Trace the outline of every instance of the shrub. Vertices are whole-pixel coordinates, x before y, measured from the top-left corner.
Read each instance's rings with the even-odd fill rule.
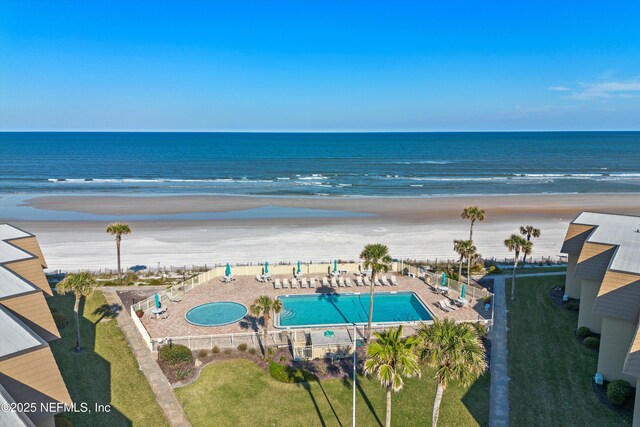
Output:
[[[616,405],[623,405],[631,393],[631,388],[630,384],[626,381],[622,380],[616,380],[609,383],[607,387],[607,395],[610,402]]]
[[[232,350],[228,348],[224,350],[224,354],[229,355],[232,353]]]
[[[487,333],[487,329],[485,324],[479,322],[475,322],[470,324],[472,325],[472,326],[476,331],[479,337],[482,337],[486,335]]]
[[[186,346],[177,344],[167,345],[160,347],[159,352],[159,360],[169,365],[173,365],[183,363],[189,363],[193,361],[193,355],[190,349]]]
[[[587,347],[591,349],[598,349],[600,344],[600,340],[598,338],[594,337],[588,337],[583,340],[583,344]]]
[[[575,301],[570,301],[566,303],[565,304],[564,306],[567,310],[572,311],[579,311],[579,302]]]
[[[491,303],[491,297],[488,295],[487,295],[482,298],[482,299],[484,303]]]
[[[287,359],[285,355],[281,355],[280,357],[280,361],[283,362],[285,362]]]
[[[503,273],[501,269],[497,266],[495,265],[491,265],[488,269],[488,274],[494,274],[498,275]]]
[[[279,364],[271,361],[269,363],[269,370],[272,377],[278,381],[288,383],[308,382],[316,379],[316,377],[311,373],[302,369],[285,366]]]
[[[65,314],[60,312],[54,312],[53,311],[52,316],[56,325],[58,329],[62,329],[68,324],[68,320]]]
[[[257,353],[256,349],[254,348],[250,348],[248,351],[249,354],[254,355]]]
[[[177,379],[180,381],[181,381],[189,377],[191,374],[193,370],[191,368],[187,368],[185,369],[180,369],[176,370],[175,374]]]
[[[582,326],[584,327],[580,327],[576,330],[576,334],[578,337],[585,338],[591,335],[591,332],[589,328]]]
[[[248,346],[247,345],[246,343],[242,343],[236,348],[240,351],[243,352],[247,351]]]
[[[216,354],[220,352],[220,350],[218,346],[214,346],[212,350],[212,353]]]
[[[198,351],[197,355],[199,359],[203,359],[205,358],[209,355],[209,351],[207,350],[201,350],[199,351]]]

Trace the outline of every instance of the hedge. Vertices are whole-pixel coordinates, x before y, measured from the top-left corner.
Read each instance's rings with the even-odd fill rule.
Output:
[[[292,383],[307,382],[312,381],[316,379],[315,375],[309,372],[302,369],[284,366],[270,360],[269,365],[269,370],[272,377],[277,380],[284,383]]]

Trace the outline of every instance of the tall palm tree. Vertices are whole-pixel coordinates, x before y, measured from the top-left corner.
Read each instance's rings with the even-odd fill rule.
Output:
[[[258,297],[250,307],[251,313],[257,316],[262,316],[263,320],[263,343],[264,357],[266,360],[266,355],[268,331],[269,322],[272,312],[279,313],[282,309],[282,303],[280,299],[273,299],[265,295],[263,295]]]
[[[473,228],[475,221],[484,221],[485,217],[485,210],[481,209],[477,206],[467,206],[463,211],[461,215],[462,219],[470,219],[470,235],[469,240],[473,240],[472,235],[473,237]]]
[[[462,279],[462,268],[463,262],[467,254],[471,252],[475,252],[476,248],[473,244],[473,240],[454,240],[454,250],[458,253],[460,257],[458,269],[458,279],[461,283]]]
[[[532,242],[527,240],[519,235],[513,233],[509,238],[504,241],[505,245],[510,252],[514,252],[514,261],[512,277],[511,290],[511,300],[514,300],[515,296],[515,292],[516,270],[518,263],[518,259],[521,253],[525,257],[531,254],[532,248]]]
[[[364,373],[368,375],[376,374],[382,386],[386,388],[386,414],[385,427],[391,427],[391,391],[398,392],[402,389],[405,379],[416,375],[420,376],[419,360],[415,350],[418,343],[417,337],[413,336],[402,338],[402,325],[397,329],[390,328],[387,332],[375,333],[377,340],[370,342],[367,348],[367,358],[364,364]]]
[[[132,232],[131,228],[129,224],[123,223],[111,223],[106,228],[106,232],[112,235],[115,235],[115,238],[117,250],[117,262],[118,278],[120,285],[122,280],[121,261],[120,250],[120,246],[122,238],[122,235],[127,235]]]
[[[76,347],[75,351],[78,352],[81,350],[80,342],[81,340],[80,333],[79,310],[79,306],[81,298],[90,296],[96,285],[96,281],[93,275],[90,272],[69,273],[56,287],[57,293],[63,295],[69,293],[73,293],[75,297],[74,310],[74,318],[76,326]]]
[[[526,225],[528,226],[521,226],[520,229],[520,233],[524,236],[526,236],[527,241],[531,241],[531,237],[539,238],[541,234],[541,230],[531,225]],[[523,255],[522,263],[523,261],[523,264],[526,260],[526,255]]]
[[[470,284],[470,267],[472,263],[479,259],[480,255],[477,251],[477,248],[473,245],[472,245],[465,254],[465,258],[467,259],[467,284]]]
[[[422,325],[417,334],[419,341],[420,359],[428,366],[436,369],[436,393],[433,410],[432,421],[432,427],[437,426],[441,401],[444,392],[450,382],[455,381],[464,386],[468,386],[484,372],[487,366],[484,356],[484,348],[474,327],[467,323],[457,323],[450,319],[440,320],[436,319],[432,325]]]
[[[372,275],[370,286],[370,301],[367,332],[366,340],[369,341],[371,336],[371,329],[374,304],[374,289],[376,277],[379,272],[386,272],[390,269],[392,260],[389,254],[388,247],[382,244],[367,244],[361,253],[359,258],[363,259],[365,269],[371,269]]]

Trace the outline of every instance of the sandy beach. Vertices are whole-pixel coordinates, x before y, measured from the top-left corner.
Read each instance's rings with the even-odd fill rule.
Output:
[[[356,259],[364,244],[372,242],[386,243],[394,257],[423,259],[454,258],[451,240],[468,237],[469,223],[459,217],[464,206],[476,204],[486,209],[486,220],[474,227],[474,239],[479,250],[484,256],[501,257],[509,256],[502,242],[521,225],[532,224],[542,229],[542,237],[535,241],[534,256],[557,257],[568,223],[580,212],[586,210],[633,214],[640,214],[640,197],[636,194],[617,194],[571,195],[488,196],[428,198],[280,198],[193,196],[147,197],[115,196],[51,196],[26,199],[21,208],[37,211],[41,219],[36,221],[21,221],[19,216],[1,218],[36,233],[51,269],[109,268],[114,266],[115,250],[114,239],[103,231],[109,221],[126,220],[129,215],[156,215],[156,219],[129,221],[134,233],[123,238],[122,265],[198,265],[231,262],[245,262],[348,259]],[[232,212],[278,206],[281,210],[304,208],[371,215],[366,217],[333,216],[270,218],[227,219],[221,220],[181,220],[179,214],[203,212]],[[78,212],[98,216],[95,221],[65,221],[65,215]]]

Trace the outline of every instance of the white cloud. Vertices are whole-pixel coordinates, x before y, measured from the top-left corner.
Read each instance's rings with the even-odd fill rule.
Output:
[[[561,92],[570,91],[572,90],[568,87],[564,86],[552,86],[547,89],[554,91],[559,91]]]
[[[634,80],[618,81],[607,81],[592,83],[580,83],[579,88],[571,93],[570,97],[577,99],[583,100],[613,98],[631,98],[640,97],[640,79],[632,79]]]

